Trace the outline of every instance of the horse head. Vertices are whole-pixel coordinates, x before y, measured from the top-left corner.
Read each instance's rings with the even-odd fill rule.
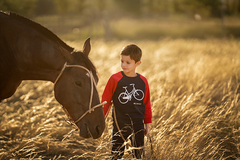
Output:
[[[102,134],[104,130],[105,126],[105,121],[103,111],[101,106],[96,84],[98,82],[98,78],[96,70],[94,66],[88,57],[91,49],[90,40],[91,39],[87,39],[84,44],[82,51],[74,52],[70,53],[60,48],[60,50],[66,62],[62,70],[57,78],[55,82],[54,89],[55,97],[57,101],[61,104],[68,115],[71,121],[78,127],[80,136],[87,138],[91,137],[95,138],[99,138]]]

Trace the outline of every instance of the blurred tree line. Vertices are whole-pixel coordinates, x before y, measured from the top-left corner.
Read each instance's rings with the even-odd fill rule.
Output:
[[[84,14],[86,13],[91,14],[97,14],[101,12],[106,11],[113,16],[156,16],[160,15],[181,14],[191,15],[195,14],[199,14],[203,16],[210,17],[220,17],[223,10],[224,10],[225,15],[233,16],[234,15],[239,15],[240,11],[240,0],[20,0],[0,0],[0,10],[5,11],[11,11],[28,17],[53,14]]]

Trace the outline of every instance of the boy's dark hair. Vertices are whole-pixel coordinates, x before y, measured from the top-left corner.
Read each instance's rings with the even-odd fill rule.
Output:
[[[135,63],[141,60],[142,55],[142,51],[138,46],[134,44],[129,44],[131,45],[128,45],[122,49],[121,54],[121,55],[125,55],[127,56],[129,55],[131,59],[132,59],[136,62]]]

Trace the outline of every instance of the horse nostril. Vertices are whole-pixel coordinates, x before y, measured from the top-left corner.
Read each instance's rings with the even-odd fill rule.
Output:
[[[98,136],[100,132],[99,126],[100,128],[99,124],[97,127],[96,125],[96,130]]]
[[[102,127],[99,125],[96,126],[97,137],[100,137],[102,133]]]

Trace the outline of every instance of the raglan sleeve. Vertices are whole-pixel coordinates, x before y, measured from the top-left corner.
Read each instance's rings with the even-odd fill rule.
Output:
[[[150,92],[149,85],[146,79],[145,84],[146,84],[145,91],[144,104],[145,102],[145,110],[144,117],[145,115],[144,121],[145,125],[147,123],[152,123],[152,112],[150,98]]]
[[[105,87],[104,91],[102,95],[102,102],[106,101],[107,102],[103,107],[103,109],[105,117],[106,118],[110,110],[112,103],[112,97],[114,93],[116,86],[115,86],[116,84],[114,80],[113,76],[111,76],[108,81]]]

